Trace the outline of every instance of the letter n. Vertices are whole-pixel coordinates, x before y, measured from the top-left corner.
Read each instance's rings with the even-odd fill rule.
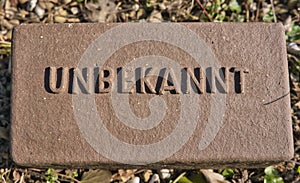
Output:
[[[74,94],[78,94],[81,90],[82,93],[90,94],[93,93],[94,89],[93,84],[94,83],[93,76],[93,72],[92,68],[85,68],[81,70],[77,68],[74,69],[73,87],[73,92]],[[85,74],[83,74],[84,72]],[[83,76],[85,75],[85,77]]]

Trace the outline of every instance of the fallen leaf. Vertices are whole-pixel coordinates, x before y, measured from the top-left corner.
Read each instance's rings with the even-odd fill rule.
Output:
[[[178,180],[178,183],[194,183],[192,181],[187,178],[187,177],[184,176],[182,177]]]
[[[9,139],[8,130],[7,128],[1,127],[0,128],[0,138],[7,140]]]
[[[151,174],[152,176],[152,171],[150,170],[146,170],[144,174],[143,173],[144,181],[147,182],[148,182],[150,178]]]
[[[110,171],[102,170],[89,170],[89,171],[84,173],[80,182],[83,183],[96,183],[94,182],[109,183],[111,179],[111,177],[112,175]]]
[[[16,170],[14,170],[13,173],[13,179],[16,183],[17,182],[19,181],[21,177],[20,173]]]
[[[183,176],[183,177],[179,179],[178,183],[207,183],[206,179],[202,173],[200,172],[196,174],[192,174],[188,176],[189,177]]]
[[[162,17],[161,12],[160,12],[156,10],[154,10],[150,15],[148,19],[150,22],[162,22]]]
[[[134,173],[138,170],[134,169],[130,170],[132,169],[123,170],[125,169],[119,169],[118,172],[122,181],[125,182],[127,182],[129,179],[134,177]]]
[[[201,172],[197,174],[193,174],[188,177],[189,179],[190,180],[194,183],[207,183],[206,179],[202,173]]]
[[[201,170],[200,170],[202,174],[203,174],[205,178],[207,183],[229,183],[229,182],[225,180],[225,179],[222,175],[209,170],[205,170],[203,169]]]

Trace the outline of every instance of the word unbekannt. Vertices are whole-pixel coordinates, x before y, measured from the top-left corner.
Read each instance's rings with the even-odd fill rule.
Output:
[[[205,68],[197,67],[193,68],[187,67],[180,68],[180,70],[176,70],[172,68],[157,68],[151,67],[123,68],[121,67],[114,69],[104,66],[106,67],[89,67],[81,69],[77,68],[59,67],[49,67],[45,69],[44,80],[45,81],[44,85],[47,92],[55,94],[65,93],[76,94],[80,93],[89,94],[101,94],[110,93],[115,90],[119,93],[127,93],[131,94],[135,93],[146,94],[186,94],[195,93],[199,94],[208,93],[227,93],[232,92],[240,94],[245,92],[245,87],[246,83],[245,79],[249,71],[245,69],[234,67],[223,67],[219,68],[209,67]]]

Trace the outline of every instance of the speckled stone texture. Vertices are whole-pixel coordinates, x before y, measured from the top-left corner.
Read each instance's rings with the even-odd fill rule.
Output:
[[[129,167],[140,167],[144,166],[156,168],[165,167],[182,168],[255,167],[287,160],[293,157],[293,144],[288,75],[288,68],[284,32],[282,24],[252,23],[247,24],[235,23],[183,23],[179,25],[188,28],[201,38],[214,54],[220,65],[228,70],[228,92],[218,93],[225,98],[225,109],[223,113],[213,115],[222,115],[222,125],[209,145],[203,149],[198,149],[202,138],[209,138],[208,120],[211,116],[211,100],[216,94],[205,89],[203,93],[195,95],[199,100],[199,118],[193,132],[184,145],[177,151],[159,162],[137,166],[129,164],[125,165],[101,155],[88,141],[84,136],[75,119],[72,97],[77,94],[62,91],[52,92],[46,86],[49,81],[45,77],[48,67],[54,67],[77,68],[82,55],[94,41],[107,31],[121,24],[56,24],[52,25],[38,24],[17,26],[13,32],[12,65],[13,69],[12,82],[12,99],[11,154],[14,161],[21,166],[48,167],[100,167],[104,168]],[[146,118],[150,115],[149,100],[154,97],[159,97],[163,99],[168,107],[164,117],[160,124],[148,130],[140,130],[128,127],[118,118],[112,105],[110,93],[85,94],[95,96],[96,109],[106,129],[114,136],[121,141],[129,144],[144,145],[160,142],[175,130],[180,116],[178,110],[180,106],[179,94],[163,93],[151,94],[146,92],[129,94],[130,111],[140,118]],[[158,55],[168,58],[185,67],[192,68],[195,64],[194,58],[187,52],[173,45],[158,41],[147,40],[129,44],[121,48],[108,58],[104,65],[114,70],[127,64],[136,58],[149,55]],[[234,68],[240,68],[243,76],[234,73]],[[170,147],[163,146],[154,151],[164,153],[163,149]],[[86,126],[92,125],[87,114]],[[145,162],[152,155],[145,153]],[[120,153],[120,148],[109,153]],[[134,34],[125,31],[124,36]],[[240,85],[240,89],[235,89],[234,85]],[[178,133],[177,139],[184,138]],[[177,38],[185,42],[183,36]],[[107,49],[105,44],[99,49]],[[187,112],[192,114],[192,107]],[[105,139],[98,139],[100,144]],[[156,26],[161,24],[146,24]],[[218,120],[214,124],[221,124]],[[145,34],[148,30],[144,28]]]

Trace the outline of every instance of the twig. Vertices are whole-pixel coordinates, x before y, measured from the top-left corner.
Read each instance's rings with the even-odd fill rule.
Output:
[[[197,4],[199,5],[203,12],[209,20],[211,22],[213,22],[212,18],[211,18],[203,5],[200,1],[201,0],[196,0]]]
[[[277,20],[274,6],[274,1],[272,0],[270,0],[272,8],[273,16],[275,24],[276,22],[277,24]]]
[[[192,0],[190,7],[187,9],[187,12],[189,15],[194,6],[194,0]]]
[[[57,175],[62,177],[63,178],[69,179],[77,183],[80,183],[80,181],[70,176],[58,173],[56,173]]]
[[[5,183],[6,183],[6,181],[3,176],[2,179],[4,182]]]
[[[0,43],[2,47],[10,47],[11,46],[11,42],[5,41],[0,40]]]
[[[22,171],[22,175],[19,182],[21,183],[25,182],[24,179],[24,173]]]
[[[0,41],[5,41],[2,34],[0,36]]]
[[[249,7],[248,0],[245,6],[246,12],[246,21],[249,22]]]
[[[30,170],[38,172],[42,172],[42,170],[41,169],[33,168],[27,168]]]
[[[6,178],[3,177],[7,175],[5,174],[10,174],[11,170],[12,169],[9,169],[5,171],[1,176],[1,177],[4,182],[5,183],[6,183]]]
[[[134,174],[138,174],[143,172],[147,170],[143,169],[140,169],[142,170],[139,170],[135,172],[134,173]]]
[[[77,183],[80,183],[80,181],[75,178],[74,178],[70,176],[55,172],[55,174],[61,177],[61,178],[65,178],[66,179],[71,180]],[[43,170],[35,168],[30,168],[28,169],[35,172],[39,172],[39,175],[45,176],[46,175],[42,175]]]
[[[173,183],[177,183],[186,173],[187,172],[184,172],[182,173],[175,179]],[[196,1],[197,1],[198,0],[196,0]]]
[[[296,164],[299,165],[300,165],[300,162],[295,161],[293,160],[288,161]]]
[[[256,13],[255,20],[257,23],[259,15],[260,11],[260,6],[261,2],[262,1],[258,0],[257,4],[257,8]]]

